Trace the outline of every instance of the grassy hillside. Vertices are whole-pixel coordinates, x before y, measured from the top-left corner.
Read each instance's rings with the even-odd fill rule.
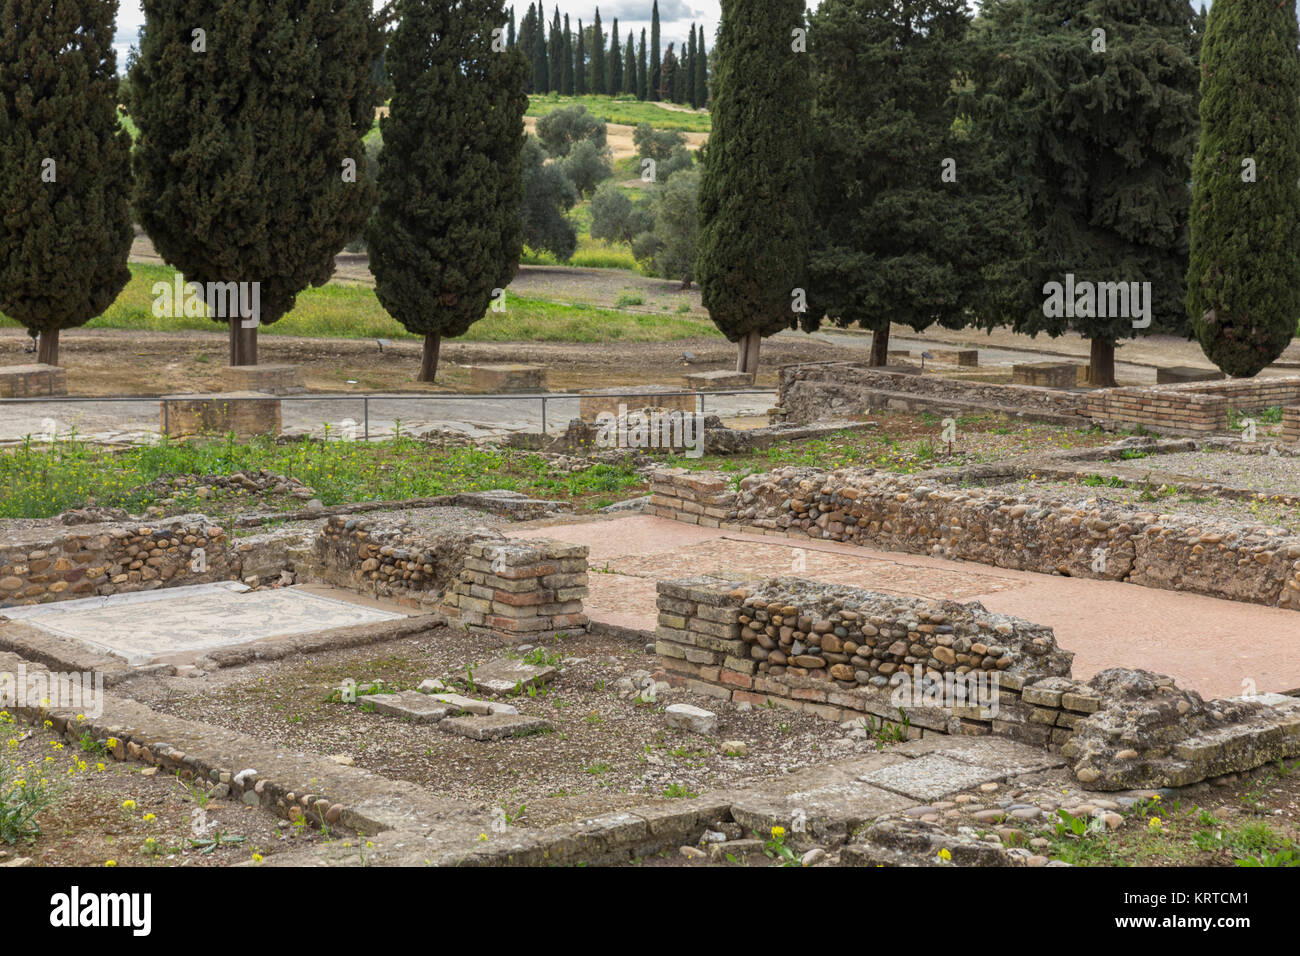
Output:
[[[701,112],[670,110],[654,104],[641,102],[634,99],[592,95],[570,97],[549,94],[531,96],[526,116],[541,117],[556,109],[580,103],[591,113],[611,123],[633,126],[645,122],[657,129],[707,133],[711,131],[711,118],[707,112]]]

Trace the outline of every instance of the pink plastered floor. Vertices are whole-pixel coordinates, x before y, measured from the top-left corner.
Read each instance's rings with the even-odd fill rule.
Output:
[[[653,631],[657,581],[701,574],[734,575],[738,578],[795,575],[898,595],[979,602],[988,609],[1053,627],[1059,646],[1074,652],[1074,676],[1085,679],[1110,666],[1137,667],[1165,674],[1208,698],[1300,688],[1300,613],[1123,583],[1047,575],[829,542],[807,541],[710,529],[643,515],[517,531],[520,537],[546,537],[588,546],[591,571],[586,611],[593,620]]]

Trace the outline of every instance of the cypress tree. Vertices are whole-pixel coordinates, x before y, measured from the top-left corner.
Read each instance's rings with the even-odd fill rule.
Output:
[[[1151,0],[1142,4],[1119,4],[1106,0],[991,0],[983,6],[985,50],[980,69],[998,141],[1016,144],[1010,177],[1022,186],[1037,255],[1021,308],[1012,316],[1016,331],[1057,335],[1073,329],[1091,341],[1090,383],[1101,386],[1114,385],[1115,346],[1118,340],[1153,334],[1187,334],[1188,324],[1185,306],[1191,169],[1197,129],[1197,83],[1191,7],[1185,0]],[[1072,274],[1076,291],[1106,283],[1110,289],[1151,282],[1150,318],[1137,319],[1131,301],[1128,314],[1102,314],[1103,296],[1066,303],[1060,292],[1069,288]],[[1118,294],[1103,297],[1121,304]]]
[[[708,89],[708,77],[707,54],[703,26],[700,25],[696,49],[695,72],[695,86],[697,102],[697,108],[707,105],[709,100]]]
[[[601,95],[607,93],[607,81],[605,49],[605,40],[598,6],[595,12],[590,69],[591,90],[594,94]]]
[[[695,70],[696,40],[695,25],[691,24],[687,54],[684,66],[686,74],[685,84],[685,98],[693,108],[697,107],[695,88]]]
[[[661,72],[661,35],[658,2],[654,0],[652,11],[651,34],[650,71],[649,89],[648,89],[649,99],[657,101],[660,99],[660,91],[662,83]]]
[[[514,48],[516,44],[516,16],[513,4],[510,8],[510,16],[508,24],[507,43],[509,47]]]
[[[670,42],[667,47],[661,65],[661,86],[659,99],[669,102],[675,102],[675,92],[677,81],[678,62],[674,48],[675,44]]]
[[[574,65],[574,72],[575,76],[574,85],[575,96],[585,96],[588,91],[586,79],[586,53],[584,43],[584,28],[581,20],[578,20],[577,42]]]
[[[131,278],[126,263],[131,244],[129,135],[120,127],[116,108],[118,88],[112,43],[116,0],[73,0],[52,5],[46,0],[10,0],[4,5],[0,36],[0,222],[0,311],[40,336],[38,362],[57,366],[60,329],[81,326],[110,306]]]
[[[150,0],[132,74],[132,118],[139,130],[133,155],[135,211],[161,257],[193,282],[256,288],[260,304],[254,324],[229,309],[231,365],[257,365],[257,324],[271,324],[293,307],[297,294],[310,285],[325,285],[334,269],[334,256],[362,231],[374,201],[362,137],[372,128],[378,93],[370,68],[382,51],[383,38],[369,0],[337,0],[329,4],[304,4],[290,0],[228,0],[220,5],[189,0]]]
[[[646,101],[648,97],[649,82],[648,77],[647,46],[646,30],[642,28],[638,53],[638,81],[637,94],[639,100]]]
[[[384,140],[378,171],[379,201],[366,233],[376,295],[384,308],[410,332],[425,335],[419,382],[434,382],[441,338],[463,335],[488,309],[496,289],[504,290],[515,275],[522,247],[521,205],[523,198],[521,159],[527,98],[523,91],[528,66],[521,51],[492,52],[491,27],[501,19],[501,0],[398,0],[400,20],[390,43],[388,61],[394,87],[390,113],[381,121]]]
[[[803,21],[804,0],[724,0],[716,51],[715,93],[711,136],[704,152],[698,204],[699,242],[695,276],[712,319],[728,340],[738,344],[738,372],[756,372],[761,338],[797,324],[798,289],[806,289],[808,246],[812,232],[810,139],[812,88],[807,54],[792,51],[791,30]]]
[[[636,97],[638,90],[637,65],[635,51],[635,39],[633,33],[630,29],[624,47],[623,84],[625,93]]]
[[[809,42],[816,96],[813,139],[816,231],[810,256],[810,307],[800,323],[807,332],[817,328],[824,314],[839,326],[858,325],[873,332],[870,364],[886,365],[891,322],[906,323],[919,332],[936,322],[951,329],[966,326],[972,313],[989,321],[1015,302],[1024,261],[1023,212],[1013,188],[1003,182],[983,130],[959,123],[953,89],[961,85],[970,17],[964,0],[824,0],[810,17]],[[949,159],[953,175],[944,175]]]
[[[532,73],[534,92],[541,94],[550,93],[550,78],[547,51],[547,26],[539,4],[539,13],[538,22],[534,44],[534,54],[532,64]]]
[[[564,71],[563,62],[563,41],[562,22],[560,12],[557,5],[550,27],[548,46],[549,84],[552,91],[562,93]]]
[[[530,67],[526,79],[526,90],[530,93],[538,92],[534,85],[534,71],[533,66],[536,56],[536,37],[538,26],[538,19],[535,4],[530,2],[528,10],[521,22],[518,34],[517,43]]]
[[[614,18],[612,27],[610,46],[607,63],[609,72],[607,87],[609,95],[618,96],[623,91],[622,72],[623,68],[619,34],[618,19]]]
[[[573,96],[575,84],[574,67],[574,52],[572,44],[572,36],[570,25],[569,15],[566,13],[564,17],[563,38],[563,67],[562,94],[566,96]]]
[[[1217,0],[1209,9],[1201,51],[1201,139],[1195,161],[1187,308],[1203,352],[1224,372],[1239,377],[1253,376],[1277,359],[1295,335],[1300,314],[1300,63],[1296,49],[1300,39],[1294,6],[1260,0]]]

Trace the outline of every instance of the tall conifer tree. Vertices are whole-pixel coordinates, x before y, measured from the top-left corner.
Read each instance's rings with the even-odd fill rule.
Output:
[[[1222,370],[1233,376],[1253,376],[1278,358],[1295,335],[1300,315],[1300,66],[1296,12],[1292,5],[1264,0],[1216,0],[1209,10],[1201,51],[1201,138],[1193,172],[1194,188],[1187,306],[1196,335],[1206,355]]]
[[[109,308],[131,277],[126,264],[133,236],[130,209],[130,136],[119,126],[113,37],[117,0],[8,0],[0,26],[0,200],[0,311],[40,336],[38,362],[59,365],[59,330],[80,326]]]
[[[1191,168],[1197,133],[1197,77],[1192,10],[1186,0],[1151,0],[1138,4],[1118,4],[1110,0],[988,0],[982,8],[984,55],[980,69],[982,94],[998,140],[1014,145],[1007,177],[1022,185],[1037,259],[1028,275],[1023,306],[1012,317],[1017,331],[1058,335],[1073,329],[1091,341],[1090,383],[1113,386],[1116,342],[1143,334],[1186,334],[1189,326],[1185,307]],[[1106,282],[1111,290],[1151,282],[1150,319],[1108,293],[1087,301],[1087,290]],[[1080,290],[1078,302],[1055,292]]]
[[[521,165],[527,97],[523,91],[528,66],[521,51],[493,52],[491,30],[501,16],[500,0],[398,0],[399,22],[389,46],[387,61],[394,87],[389,115],[381,121],[384,144],[378,171],[379,202],[366,234],[379,303],[411,332],[425,336],[419,382],[434,382],[442,338],[460,336],[486,314],[497,290],[504,290],[516,274],[524,233],[520,215],[523,194]]]
[[[724,0],[716,51],[715,96],[710,139],[704,154],[698,201],[699,244],[695,275],[711,318],[725,336],[738,345],[738,372],[756,372],[762,338],[797,324],[800,290],[806,293],[809,240],[813,231],[810,156],[812,86],[807,53],[792,51],[791,25],[804,22],[805,0]]]
[[[334,270],[334,256],[361,233],[375,201],[362,138],[372,128],[379,91],[371,69],[383,53],[383,37],[369,0],[303,3],[298,0],[227,0],[217,3],[188,0],[144,0],[145,24],[131,75],[133,120],[139,131],[133,154],[135,213],[161,257],[191,281],[214,287],[256,289],[259,306],[256,322],[236,314],[213,317],[230,325],[231,365],[256,365],[258,327],[278,320],[293,307],[298,292],[327,283]],[[492,26],[499,27],[505,17],[497,6]]]

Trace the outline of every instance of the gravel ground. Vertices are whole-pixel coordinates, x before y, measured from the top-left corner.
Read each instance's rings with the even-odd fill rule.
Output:
[[[1171,514],[1203,521],[1228,521],[1270,528],[1282,528],[1294,532],[1300,529],[1300,512],[1295,508],[1273,501],[1249,501],[1195,496],[1167,487],[1161,490],[1163,483],[1160,476],[1155,475],[1152,488],[1134,488],[1106,485],[1096,486],[1077,481],[1054,481],[1026,480],[996,485],[1008,494],[1022,494],[1064,499],[1079,508],[1120,507],[1159,514]],[[1170,485],[1177,484],[1171,477]]]
[[[439,629],[418,638],[215,672],[200,678],[148,678],[130,682],[125,692],[160,711],[233,728],[296,751],[351,757],[357,766],[426,786],[438,794],[504,809],[513,817],[523,805],[522,826],[543,826],[609,810],[728,787],[877,747],[877,742],[858,731],[857,736],[813,716],[763,708],[743,712],[732,705],[662,687],[653,704],[621,698],[616,682],[653,666],[639,645],[606,638],[551,639],[544,650],[564,656],[561,675],[539,696],[511,698],[522,714],[546,718],[554,732],[494,742],[478,742],[443,732],[434,725],[409,723],[328,699],[330,690],[348,678],[363,682],[381,678],[390,689],[412,688],[428,677],[465,680],[466,669],[506,654],[508,646],[454,629]],[[718,736],[706,737],[669,727],[662,712],[669,703],[693,703],[719,714]],[[745,757],[725,756],[722,741],[743,741]]]
[[[1165,454],[1145,459],[1119,462],[1129,467],[1141,469],[1149,468],[1158,475],[1183,476],[1251,489],[1267,493],[1288,492],[1293,494],[1300,493],[1300,457],[1234,453],[1227,450],[1205,450],[1207,451]]]
[[[227,799],[208,799],[204,790],[136,763],[119,763],[110,756],[67,743],[46,728],[29,726],[0,717],[0,760],[9,765],[11,774],[32,781],[44,775],[55,794],[52,804],[35,817],[43,832],[33,840],[9,844],[0,839],[0,864],[27,857],[33,865],[76,866],[226,866],[302,847],[327,838],[319,831],[279,821],[271,814]],[[334,839],[357,839],[335,833]],[[212,843],[220,835],[220,845]]]

